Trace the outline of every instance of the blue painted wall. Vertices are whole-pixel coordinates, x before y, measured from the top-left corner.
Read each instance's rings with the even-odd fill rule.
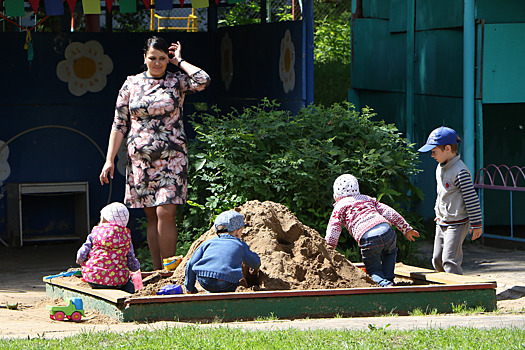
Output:
[[[100,209],[109,201],[122,201],[124,193],[124,176],[116,174],[112,186],[100,186],[98,177],[103,164],[118,91],[127,76],[143,71],[143,45],[151,33],[33,33],[34,58],[30,65],[24,47],[26,33],[0,33],[0,40],[3,50],[0,56],[0,66],[4,67],[0,80],[0,141],[9,142],[8,147],[0,156],[0,238],[7,241],[7,228],[6,183],[89,181],[90,219],[92,226],[98,221]],[[183,58],[207,71],[212,77],[212,84],[206,91],[186,97],[184,111],[186,116],[197,112],[194,103],[205,103],[209,107],[216,104],[223,108],[238,107],[256,103],[265,96],[282,102],[284,108],[296,110],[304,105],[303,81],[304,69],[302,50],[302,22],[285,22],[220,30],[217,38],[210,39],[210,33],[159,33],[169,41],[181,41]],[[98,41],[113,64],[113,69],[106,77],[108,82],[100,92],[87,92],[80,96],[72,95],[67,84],[57,77],[57,65],[64,60],[66,47],[72,42],[85,43],[92,40]],[[66,197],[27,200],[26,226],[31,228],[32,234],[55,235],[72,229],[72,216],[64,207],[64,203],[72,201]],[[279,73],[279,62],[281,58],[281,41],[287,29],[291,32],[290,38],[295,50],[295,88],[285,92]],[[221,76],[221,55],[220,38],[227,31],[231,34],[235,75],[230,90],[226,91]],[[143,210],[131,210],[133,226],[135,218],[143,216]],[[188,136],[193,137],[193,131],[186,124]],[[142,238],[133,229],[135,241]],[[8,178],[1,179],[5,171],[9,171]]]

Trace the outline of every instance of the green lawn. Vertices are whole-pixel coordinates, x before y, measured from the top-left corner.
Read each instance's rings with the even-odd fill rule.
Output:
[[[126,333],[101,332],[95,333],[82,333],[75,336],[57,340],[45,340],[45,334],[38,338],[27,340],[0,340],[0,349],[179,349],[286,349],[331,349],[451,349],[525,349],[525,328],[481,329],[469,328],[425,329],[409,331],[400,331],[378,328],[371,325],[367,331],[332,331],[326,330],[304,331],[297,330],[253,331],[225,327],[211,328],[202,328],[195,326],[179,328],[169,328],[153,331],[143,330]]]

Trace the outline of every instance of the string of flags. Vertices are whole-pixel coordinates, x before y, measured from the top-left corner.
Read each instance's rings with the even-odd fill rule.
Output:
[[[73,15],[77,0],[44,0],[45,14],[49,16],[57,16],[64,15],[64,1],[68,4],[71,13]],[[11,17],[21,17],[25,16],[25,11],[24,0],[4,0],[5,15]],[[173,0],[141,0],[149,11],[153,5],[156,11],[173,9]],[[82,0],[83,14],[101,14],[101,0]],[[118,1],[119,9],[121,13],[137,13],[137,4],[136,0],[114,0]],[[191,4],[193,8],[204,8],[209,7],[209,0],[191,0]],[[28,0],[32,9],[36,14],[41,0]],[[113,0],[105,0],[107,11],[110,12],[113,5]],[[228,0],[228,4],[232,4],[246,0]],[[181,7],[184,7],[184,0],[179,0]],[[215,0],[217,6],[220,0]]]

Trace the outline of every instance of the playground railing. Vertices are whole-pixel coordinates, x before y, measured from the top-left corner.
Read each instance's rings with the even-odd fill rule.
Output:
[[[477,174],[474,183],[474,187],[479,190],[479,196],[483,218],[484,232],[485,230],[485,221],[484,190],[496,190],[509,192],[510,210],[510,236],[483,233],[483,237],[502,239],[525,242],[524,238],[515,237],[514,233],[513,200],[513,192],[525,192],[525,167],[501,165],[490,164],[490,165],[480,169]]]

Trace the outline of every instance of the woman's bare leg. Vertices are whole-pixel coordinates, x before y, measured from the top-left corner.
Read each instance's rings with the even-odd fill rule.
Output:
[[[156,212],[156,207],[145,207],[144,209],[147,219],[147,240],[152,260],[154,270],[162,270],[163,266],[160,253],[159,242],[158,224],[158,220]]]
[[[176,222],[176,210],[177,206],[174,204],[168,204],[155,207],[144,208],[147,219],[147,238],[152,260],[154,270],[159,270],[163,269],[163,259],[171,257],[175,255],[178,236]]]
[[[161,259],[172,257],[176,254],[176,250],[178,235],[176,221],[176,213],[177,205],[173,204],[169,204],[158,206],[156,209],[158,221],[158,226],[157,226],[159,237],[158,239]]]

